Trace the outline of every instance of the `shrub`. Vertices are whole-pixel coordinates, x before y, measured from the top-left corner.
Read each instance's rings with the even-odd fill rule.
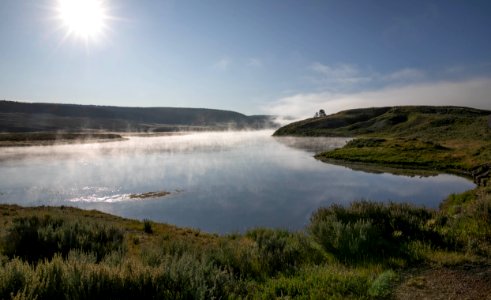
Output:
[[[8,262],[0,268],[0,299],[11,299],[11,294],[15,295],[25,287],[29,280],[31,269],[27,264],[18,259],[13,260]]]
[[[102,263],[96,264],[84,261],[78,261],[79,255],[71,256],[68,260],[64,260],[56,254],[51,260],[40,261],[37,265],[31,265],[16,258],[0,269],[0,299],[10,299],[15,296],[24,299],[176,299],[202,299],[225,298],[235,285],[233,278],[225,271],[215,267],[208,262],[188,256],[176,257],[168,256],[163,266],[153,267],[144,266],[137,260],[128,260],[117,266],[110,266]]]
[[[254,242],[248,239],[240,238],[242,239],[228,240],[221,240],[218,247],[209,249],[206,254],[206,258],[214,264],[222,268],[227,270],[237,278],[240,279],[260,279],[265,272],[263,263],[260,258],[258,246]]]
[[[325,249],[345,261],[365,259],[378,259],[409,254],[404,244],[412,240],[430,240],[437,245],[443,241],[438,234],[426,225],[435,213],[423,208],[416,208],[406,204],[385,204],[362,201],[353,203],[347,208],[337,205],[320,209],[312,215],[309,230],[312,235]]]
[[[53,257],[56,253],[60,253],[62,256],[66,257],[70,251],[77,249],[86,252],[94,253],[98,261],[113,251],[122,251],[123,235],[123,231],[114,227],[104,225],[94,222],[82,222],[78,220],[72,220],[68,221],[61,218],[53,218],[49,216],[42,217],[33,216],[31,217],[15,218],[12,225],[9,229],[5,238],[4,254],[10,257],[18,256],[31,262],[35,262],[41,259]]]
[[[305,235],[298,233],[292,233],[285,230],[266,229],[260,228],[246,232],[246,236],[255,241],[258,247],[258,251],[262,269],[269,275],[273,275],[279,272],[290,272],[300,265],[309,261],[318,262],[323,261],[323,255],[316,249],[312,246],[310,241]]]
[[[355,258],[358,259],[367,258],[374,254],[374,250],[379,248],[379,243],[384,242],[379,239],[380,234],[369,220],[358,220],[354,222],[344,223],[335,216],[328,216],[321,222],[317,222],[315,225],[311,226],[311,232],[318,240],[324,249],[346,260]]]
[[[153,233],[152,225],[150,220],[146,219],[144,219],[143,224],[143,228],[144,232],[149,234]]]
[[[471,191],[458,195],[451,195],[441,206],[441,210],[436,218],[436,222],[438,229],[445,238],[446,242],[451,245],[453,250],[463,250],[468,252],[486,256],[491,255],[491,192],[483,190],[479,193]]]
[[[363,270],[353,268],[347,269],[339,265],[330,265],[328,266],[321,266],[307,267],[300,270],[295,276],[289,277],[282,275],[275,278],[271,278],[265,282],[265,284],[259,287],[256,293],[252,298],[255,299],[348,299],[367,299],[371,280],[371,274]]]

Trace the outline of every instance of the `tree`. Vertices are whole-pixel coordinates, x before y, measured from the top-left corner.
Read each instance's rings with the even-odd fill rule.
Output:
[[[325,117],[326,115],[325,111],[323,110],[325,109],[320,109],[318,115],[320,117]]]

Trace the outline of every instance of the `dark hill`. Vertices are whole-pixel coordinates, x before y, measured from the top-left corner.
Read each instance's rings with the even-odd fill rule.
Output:
[[[376,136],[437,139],[448,138],[490,138],[489,118],[491,111],[462,107],[444,106],[440,107],[434,106],[399,106],[395,107],[368,108],[347,110],[323,117],[311,118],[289,124],[277,130],[274,135],[279,136],[287,135],[300,136]]]
[[[158,131],[199,130],[241,129],[248,128],[257,129],[274,126],[270,116],[248,116],[232,111],[199,108],[141,107],[123,107],[67,104],[33,103],[28,103],[9,101],[0,101],[0,132],[60,131],[58,130],[71,131],[96,130],[115,131]]]

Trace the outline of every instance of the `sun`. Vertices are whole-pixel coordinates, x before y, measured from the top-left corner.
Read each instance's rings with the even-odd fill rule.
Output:
[[[74,36],[86,40],[93,40],[99,38],[104,32],[108,24],[106,24],[108,17],[103,0],[58,0],[57,7],[58,16],[67,32],[67,36]]]

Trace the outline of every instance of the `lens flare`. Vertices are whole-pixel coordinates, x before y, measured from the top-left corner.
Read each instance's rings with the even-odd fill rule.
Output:
[[[106,28],[106,22],[108,18],[103,0],[58,0],[58,4],[57,9],[58,15],[67,31],[67,35],[72,36],[72,35],[85,40],[91,40],[96,39],[101,36]]]

